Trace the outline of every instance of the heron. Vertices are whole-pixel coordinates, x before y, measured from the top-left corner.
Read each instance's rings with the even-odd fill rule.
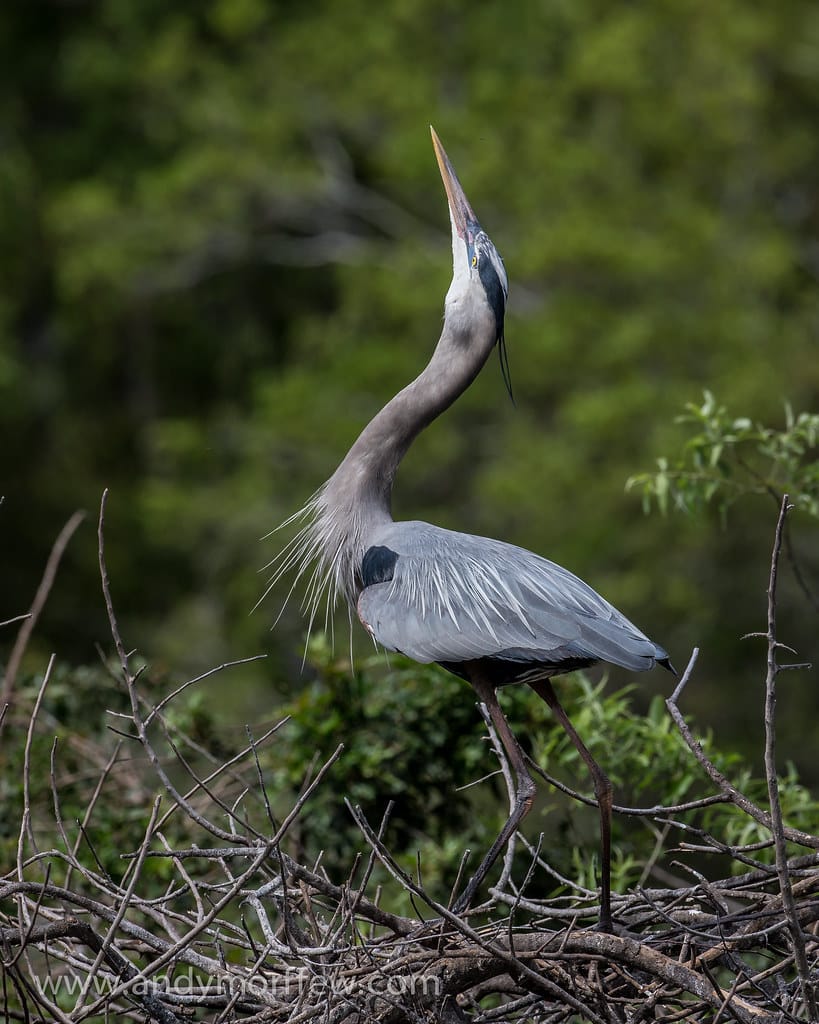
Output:
[[[446,529],[420,521],[394,521],[391,511],[392,488],[398,467],[415,438],[467,389],[497,347],[504,378],[511,392],[503,333],[509,282],[501,255],[479,222],[435,130],[431,127],[432,142],[448,203],[451,231],[453,275],[445,300],[442,332],[426,367],[368,422],[334,473],[287,523],[301,519],[302,527],[274,561],[271,588],[283,574],[296,569],[291,593],[300,577],[307,575],[308,634],[324,595],[328,613],[341,595],[373,640],[388,651],[399,652],[420,663],[436,663],[469,682],[488,713],[514,773],[516,787],[505,824],[452,906],[453,913],[467,912],[485,878],[532,805],[536,789],[523,752],[500,707],[496,690],[510,684],[526,684],[547,704],[589,770],[599,811],[601,852],[599,928],[611,932],[611,839],[612,785],[579,736],[558,699],[551,680],[560,674],[605,662],[633,671],[646,671],[659,664],[673,671],[667,653],[586,583],[556,563],[510,543]]]

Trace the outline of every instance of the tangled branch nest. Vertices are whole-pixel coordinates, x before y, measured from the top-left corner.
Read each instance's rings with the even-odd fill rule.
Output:
[[[661,823],[666,844],[719,854],[720,877],[710,879],[689,869],[690,885],[677,880],[665,888],[638,887],[613,899],[616,935],[595,931],[598,895],[557,874],[536,846],[525,878],[514,879],[511,850],[485,904],[459,917],[398,865],[384,842],[386,817],[375,829],[358,808],[350,806],[366,851],[344,879],[331,879],[321,865],[303,863],[286,850],[288,832],[320,786],[329,785],[340,747],[311,778],[283,821],[272,813],[258,752],[274,741],[281,722],[228,758],[211,760],[205,775],[185,758],[166,711],[179,690],[154,706],[147,700],[120,635],[104,564],[104,497],[99,524],[100,566],[111,631],[131,709],[117,727],[123,738],[110,756],[95,763],[85,812],[72,839],[62,817],[55,742],[51,757],[52,828],[46,842],[34,828],[30,794],[31,752],[41,704],[53,670],[53,657],[28,720],[23,775],[24,802],[15,863],[0,879],[3,996],[6,1018],[76,1022],[106,1015],[171,1024],[189,1020],[297,1022],[542,1022],[737,1021],[741,1024],[817,1020],[816,985],[819,978],[819,836],[788,827],[782,819],[775,768],[775,696],[781,646],[776,638],[775,599],[779,544],[788,505],[783,501],[772,558],[767,631],[766,732],[767,807],[758,806],[710,763],[677,706],[696,664],[696,653],[666,706],[714,790],[709,797],[683,805],[629,810]],[[162,795],[141,791],[142,807],[150,806],[140,847],[122,854],[126,867],[118,881],[102,865],[91,844],[89,824],[101,802],[115,799],[124,786],[143,786],[131,757],[136,750]],[[733,846],[691,824],[697,808],[714,801],[730,802],[769,831],[776,862],[768,866],[753,857],[760,845]],[[384,910],[372,875],[378,862],[412,898],[413,916]],[[547,899],[530,898],[531,881],[541,871],[562,883],[561,894]],[[160,861],[168,886],[159,896],[146,880]],[[252,800],[265,810],[266,828],[254,824],[245,809]],[[182,846],[167,839],[170,828],[196,840]],[[502,751],[486,722],[502,769],[512,785]]]

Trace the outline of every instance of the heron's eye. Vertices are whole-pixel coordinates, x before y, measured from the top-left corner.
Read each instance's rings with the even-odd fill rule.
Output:
[[[473,268],[477,266],[478,259],[477,254],[474,254],[471,261],[471,265]]]

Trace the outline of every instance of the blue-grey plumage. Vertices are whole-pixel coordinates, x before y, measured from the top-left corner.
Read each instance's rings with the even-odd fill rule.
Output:
[[[464,393],[497,346],[504,377],[511,394],[504,340],[508,280],[501,256],[479,223],[434,129],[433,144],[448,200],[452,236],[453,278],[446,296],[443,331],[427,366],[370,421],[332,476],[288,523],[303,520],[303,526],[275,560],[269,590],[287,572],[309,577],[305,602],[311,627],[325,593],[327,622],[337,596],[342,595],[377,642],[423,663],[436,662],[468,680],[487,709],[517,778],[516,798],[508,820],[452,908],[457,912],[467,909],[482,882],[531,805],[534,789],[523,752],[500,710],[495,688],[513,682],[525,682],[548,704],[590,770],[600,810],[602,859],[600,927],[610,930],[610,849],[611,785],[572,726],[551,685],[551,676],[603,660],[639,672],[659,664],[671,668],[666,652],[584,582],[560,566],[521,548],[491,539],[449,531],[421,522],[394,522],[391,513],[392,486],[399,464],[417,435]]]
[[[422,663],[439,662],[450,667],[484,658],[492,662],[487,666],[498,685],[530,678],[533,673],[546,677],[602,661],[640,672],[667,661],[668,655],[598,593],[566,569],[523,548],[496,540],[447,530],[421,522],[387,523],[373,532],[364,565],[371,551],[383,551],[377,577],[362,573],[362,590],[357,601],[358,616],[378,643]]]

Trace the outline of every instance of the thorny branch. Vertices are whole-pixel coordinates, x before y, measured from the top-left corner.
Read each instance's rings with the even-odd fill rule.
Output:
[[[291,831],[322,786],[331,786],[336,749],[287,810],[274,803],[267,771],[283,721],[220,759],[184,734],[168,713],[193,679],[152,702],[120,633],[105,558],[105,494],[98,526],[100,574],[121,686],[130,710],[114,719],[123,738],[90,756],[85,805],[73,825],[62,809],[60,759],[64,744],[50,743],[51,820],[32,798],[37,741],[53,727],[44,710],[53,657],[22,728],[23,772],[16,863],[0,880],[0,949],[4,1016],[70,1022],[108,1017],[176,1024],[195,1015],[222,1024],[233,1021],[350,1024],[378,1021],[392,1024],[586,1021],[590,1024],[696,1021],[766,1024],[815,1021],[819,959],[819,837],[784,824],[775,771],[775,686],[782,646],[776,635],[776,576],[787,499],[783,500],[771,564],[767,629],[768,656],[764,705],[768,807],[759,806],[712,764],[677,706],[696,669],[696,650],[667,707],[712,792],[681,805],[620,810],[657,824],[655,846],[640,886],[613,899],[617,935],[596,932],[597,894],[549,865],[548,846],[515,837],[528,862],[508,856],[488,900],[464,919],[449,911],[445,896],[402,868],[388,847],[388,812],[375,831],[358,808],[350,808],[361,832],[364,854],[343,878],[332,879],[317,863],[307,862]],[[142,838],[120,853],[117,867],[95,846],[94,821],[108,802],[117,801],[125,778],[143,819]],[[704,827],[702,814],[715,803],[727,803],[770,832],[776,855],[771,866],[759,859],[760,842],[733,847]],[[380,904],[405,890],[416,911],[408,916]],[[507,771],[502,748],[494,744],[502,775]],[[673,860],[688,851],[698,858],[691,864]],[[213,671],[232,672],[246,658]],[[560,783],[569,798],[585,799]],[[703,864],[719,865],[709,878]],[[811,851],[797,855],[790,843]]]

